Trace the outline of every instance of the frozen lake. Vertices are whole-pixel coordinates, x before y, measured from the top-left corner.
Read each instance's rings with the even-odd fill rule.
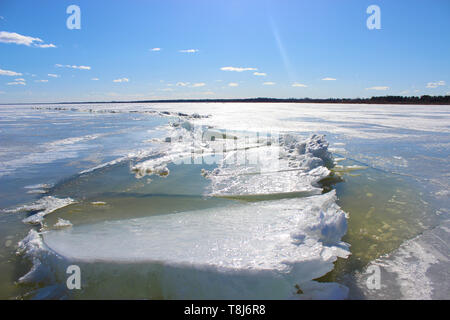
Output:
[[[165,298],[372,299],[449,299],[449,242],[450,106],[370,105],[263,103],[188,103],[134,104],[25,105],[0,107],[0,210],[0,298]],[[82,290],[70,291],[65,287],[66,267],[73,264],[80,265]],[[367,287],[368,269],[380,269],[379,288]]]

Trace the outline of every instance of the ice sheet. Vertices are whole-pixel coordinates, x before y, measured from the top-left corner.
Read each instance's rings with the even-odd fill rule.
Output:
[[[141,280],[146,286],[152,281],[159,281],[159,291],[149,287],[147,293],[154,296],[185,298],[191,297],[208,298],[248,298],[253,297],[276,298],[304,298],[330,294],[330,290],[340,292],[335,297],[344,297],[346,289],[336,284],[322,285],[310,281],[331,270],[336,257],[346,257],[349,253],[348,246],[340,240],[346,231],[346,216],[335,203],[335,192],[304,198],[261,202],[211,210],[203,210],[120,221],[112,221],[91,225],[75,226],[68,230],[47,232],[43,234],[44,243],[40,243],[39,236],[33,232],[20,246],[23,253],[33,258],[35,267],[23,278],[35,280],[45,274],[44,269],[57,269],[70,263],[85,265],[85,277],[90,278],[87,272],[103,273],[94,265],[113,264],[115,272],[127,277],[139,277],[146,274]],[[294,295],[296,283],[302,288],[304,295]],[[52,252],[63,260],[51,258]],[[179,281],[178,286],[173,286],[173,281]],[[264,291],[255,290],[255,286]]]

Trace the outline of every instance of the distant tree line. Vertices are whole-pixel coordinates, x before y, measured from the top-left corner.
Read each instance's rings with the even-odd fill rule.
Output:
[[[177,103],[184,102],[188,103],[203,102],[221,102],[225,103],[230,102],[239,102],[243,103],[247,102],[274,103],[333,103],[360,104],[413,104],[436,105],[450,105],[450,95],[442,96],[437,96],[424,95],[420,96],[379,96],[368,98],[327,98],[323,99],[305,98],[281,98],[283,99],[264,97],[253,98],[231,99],[179,99],[157,100],[124,101],[108,101],[100,102],[96,101],[74,102],[44,103],[39,104],[80,104],[113,103]],[[21,104],[33,104],[31,103],[18,103]]]
[[[189,99],[167,100],[158,100],[136,101],[134,102],[203,102],[263,102],[280,103],[284,102],[295,103],[336,103],[359,104],[431,104],[450,105],[450,95],[442,96],[437,96],[423,95],[421,96],[379,96],[368,98],[327,98],[323,99],[303,98],[283,98],[283,99],[264,97],[237,99]]]

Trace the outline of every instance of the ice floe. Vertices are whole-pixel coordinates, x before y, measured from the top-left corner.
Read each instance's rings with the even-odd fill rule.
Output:
[[[30,204],[22,205],[15,208],[2,210],[7,213],[28,212],[32,214],[23,220],[24,223],[35,224],[41,223],[44,217],[49,214],[56,210],[69,205],[76,201],[71,198],[58,198],[51,196],[48,196],[41,198]]]
[[[337,284],[322,284],[312,281],[333,269],[333,263],[337,257],[346,257],[349,253],[348,245],[342,242],[341,238],[346,232],[346,215],[335,203],[336,196],[334,192],[310,197],[260,202],[223,208],[203,210],[117,221],[107,221],[96,224],[75,226],[66,230],[46,232],[39,236],[34,230],[20,244],[20,251],[34,261],[34,268],[22,279],[50,278],[45,270],[57,270],[62,273],[64,267],[70,264],[79,264],[87,281],[95,281],[95,277],[103,278],[116,274],[117,281],[126,280],[141,284],[134,288],[137,295],[129,293],[133,298],[145,293],[146,297],[185,298],[316,298],[325,297],[344,298],[347,292],[346,288]],[[120,285],[111,285],[112,278],[105,283],[112,296],[123,297]],[[300,287],[304,294],[296,294],[295,284]],[[89,296],[89,283],[85,283],[85,294]],[[100,269],[98,265],[109,265]],[[65,278],[60,274],[55,278]]]

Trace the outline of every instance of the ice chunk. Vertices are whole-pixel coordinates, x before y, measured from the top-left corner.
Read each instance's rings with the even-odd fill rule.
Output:
[[[57,223],[54,224],[54,227],[57,228],[64,228],[71,227],[72,225],[72,223],[70,221],[62,219],[63,218],[58,218]]]
[[[96,224],[76,226],[70,229],[43,233],[44,243],[37,243],[33,233],[32,240],[23,241],[22,246],[39,263],[33,272],[39,273],[41,269],[51,268],[55,270],[72,263],[80,264],[85,281],[96,281],[96,286],[103,286],[96,279],[103,278],[110,288],[114,287],[116,297],[137,297],[133,294],[141,293],[147,297],[188,298],[302,298],[326,296],[336,290],[345,295],[345,290],[335,285],[314,283],[312,280],[325,274],[331,270],[337,257],[346,257],[349,253],[347,245],[339,240],[346,232],[345,215],[335,203],[335,192],[310,197],[251,203],[228,207],[118,221],[108,221]],[[121,294],[122,286],[113,287],[108,281],[125,281],[133,283],[133,293]],[[48,259],[48,252],[53,252],[63,260]],[[302,288],[304,294],[296,295],[295,284]],[[45,246],[47,250],[36,250],[36,246],[40,249]],[[85,289],[88,295],[89,284]]]
[[[51,196],[47,196],[42,198],[29,205],[24,205],[11,209],[7,209],[3,211],[10,213],[23,212],[23,211],[30,212],[36,212],[23,220],[24,223],[38,224],[42,221],[45,216],[55,211],[56,210],[71,204],[76,201],[71,198],[64,198],[62,199]]]
[[[264,145],[242,151],[241,150],[229,152],[219,165],[219,169],[213,172],[203,174],[211,180],[211,194],[216,196],[239,197],[261,195],[267,195],[295,193],[302,193],[306,195],[320,194],[322,190],[318,183],[331,174],[325,164],[332,164],[332,157],[328,149],[328,145],[323,136],[313,135],[304,141],[291,134],[280,136],[279,145]]]

